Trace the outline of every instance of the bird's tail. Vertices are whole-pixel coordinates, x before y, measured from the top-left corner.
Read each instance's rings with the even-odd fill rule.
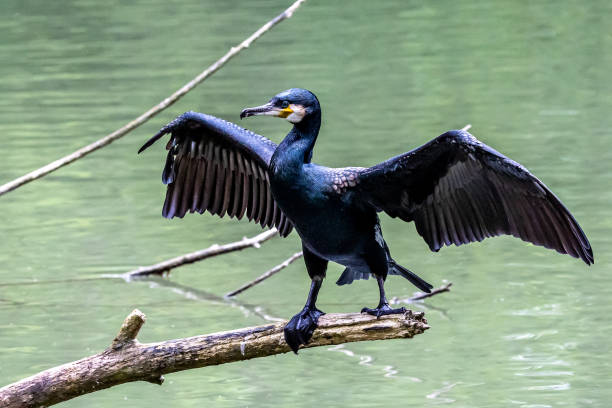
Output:
[[[351,267],[346,267],[346,268],[341,275],[335,284],[340,285],[351,284],[355,280],[363,279],[365,280],[369,279],[370,275],[369,269],[364,271],[356,269]]]
[[[390,259],[388,273],[392,275],[399,275],[407,279],[418,288],[426,293],[430,293],[433,286],[419,277],[414,273],[391,260]],[[341,275],[336,284],[339,285],[351,284],[354,280],[363,279],[367,280],[370,276],[370,270],[361,270],[351,267],[347,267]]]
[[[414,273],[391,260],[389,263],[389,273],[391,274],[400,275],[407,279],[418,288],[426,293],[430,293],[433,286],[427,282],[422,279]]]

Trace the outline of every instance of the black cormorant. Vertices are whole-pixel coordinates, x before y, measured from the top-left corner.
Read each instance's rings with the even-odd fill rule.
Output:
[[[314,305],[330,260],[346,267],[336,284],[342,285],[373,275],[377,280],[380,297],[378,306],[361,310],[376,316],[404,312],[389,306],[383,286],[388,274],[401,275],[425,292],[430,292],[431,285],[393,260],[383,238],[377,213],[382,211],[408,222],[414,221],[417,230],[434,252],[446,245],[459,245],[505,234],[579,258],[589,265],[594,259],[590,244],[578,223],[556,196],[525,168],[486,145],[464,130],[451,130],[420,147],[369,168],[354,167],[330,168],[310,163],[321,122],[320,106],[315,94],[303,89],[291,89],[274,96],[266,105],[242,110],[240,117],[263,115],[285,118],[294,126],[279,146],[264,137],[218,118],[201,113],[187,112],[174,119],[141,147],[139,154],[165,134],[171,133],[162,180],[168,187],[162,213],[165,218],[182,217],[189,211],[241,218],[245,215],[264,227],[276,227],[282,236],[287,236],[294,227],[301,238],[305,263],[312,282],[305,307],[285,326],[285,340],[295,352],[310,339],[322,312]]]

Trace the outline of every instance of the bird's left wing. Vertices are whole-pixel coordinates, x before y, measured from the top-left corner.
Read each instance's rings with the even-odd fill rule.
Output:
[[[206,210],[223,218],[224,214],[240,219],[246,214],[249,220],[253,220],[263,226],[276,227],[282,236],[288,235],[292,229],[292,224],[276,204],[271,194],[268,171],[268,165],[277,145],[265,137],[213,116],[195,112],[186,112],[165,126],[141,147],[138,153],[142,152],[164,135],[170,133],[171,137],[166,147],[168,152],[161,180],[168,186],[162,213],[167,218],[182,217],[189,211],[202,213]]]
[[[588,264],[594,263],[592,249],[584,233],[572,215],[553,193],[524,167],[479,141],[465,130],[454,130],[444,134],[417,149],[390,159],[370,168],[357,171],[353,174],[355,198],[404,221],[414,221],[418,232],[428,244],[432,251],[437,251],[444,245],[458,245],[481,240],[487,237],[505,234],[579,258]]]

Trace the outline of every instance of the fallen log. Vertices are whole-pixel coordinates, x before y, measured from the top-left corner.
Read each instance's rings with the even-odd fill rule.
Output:
[[[119,332],[108,349],[98,354],[44,371],[0,389],[0,406],[5,408],[46,407],[89,393],[131,381],[145,381],[161,385],[164,380],[164,374],[190,369],[245,360],[290,352],[290,347],[284,342],[283,329],[286,322],[246,328],[155,343],[141,344],[135,339],[145,320],[145,314],[135,309],[125,320]],[[383,316],[379,319],[366,314],[327,314],[322,316],[310,342],[306,348],[360,341],[409,338],[422,333],[429,328],[422,312],[417,313],[408,310],[405,314]]]

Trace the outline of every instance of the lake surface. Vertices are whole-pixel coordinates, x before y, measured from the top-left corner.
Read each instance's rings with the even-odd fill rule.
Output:
[[[284,22],[175,105],[124,138],[86,158],[0,198],[0,387],[39,371],[101,351],[109,345],[125,316],[136,307],[149,317],[138,338],[145,343],[265,323],[255,309],[287,319],[301,309],[310,284],[301,259],[265,283],[239,295],[240,306],[218,298],[300,250],[298,235],[175,270],[168,279],[128,282],[107,277],[190,251],[260,233],[257,225],[195,214],[178,221],[160,217],[164,191],[160,178],[164,154],[158,145],[138,157],[135,150],[157,129],[183,111],[194,109],[237,122],[241,108],[260,104],[287,87],[305,87],[317,93],[323,108],[323,126],[313,159],[328,166],[371,165],[421,144],[445,131],[471,123],[473,135],[528,167],[561,198],[579,221],[594,247],[596,264],[589,268],[575,259],[507,237],[431,253],[411,225],[382,216],[384,233],[395,259],[437,286],[452,280],[452,291],[411,306],[425,312],[432,329],[411,340],[357,343],[290,354],[168,375],[162,388],[146,383],[127,384],[65,402],[64,407],[259,407],[423,406],[482,407],[608,407],[612,397],[612,323],[611,274],[612,98],[612,3],[608,1],[472,2],[442,1],[331,2],[310,0],[289,20]],[[0,5],[0,183],[4,183],[99,138],[159,102],[288,5],[287,1],[38,1],[4,0]],[[317,305],[326,312],[355,312],[378,301],[374,280],[360,281],[345,288],[334,285],[342,267],[331,264]],[[290,128],[284,121],[256,117],[239,123],[278,142]],[[388,295],[406,299],[416,290],[409,282],[393,276],[387,282]]]

